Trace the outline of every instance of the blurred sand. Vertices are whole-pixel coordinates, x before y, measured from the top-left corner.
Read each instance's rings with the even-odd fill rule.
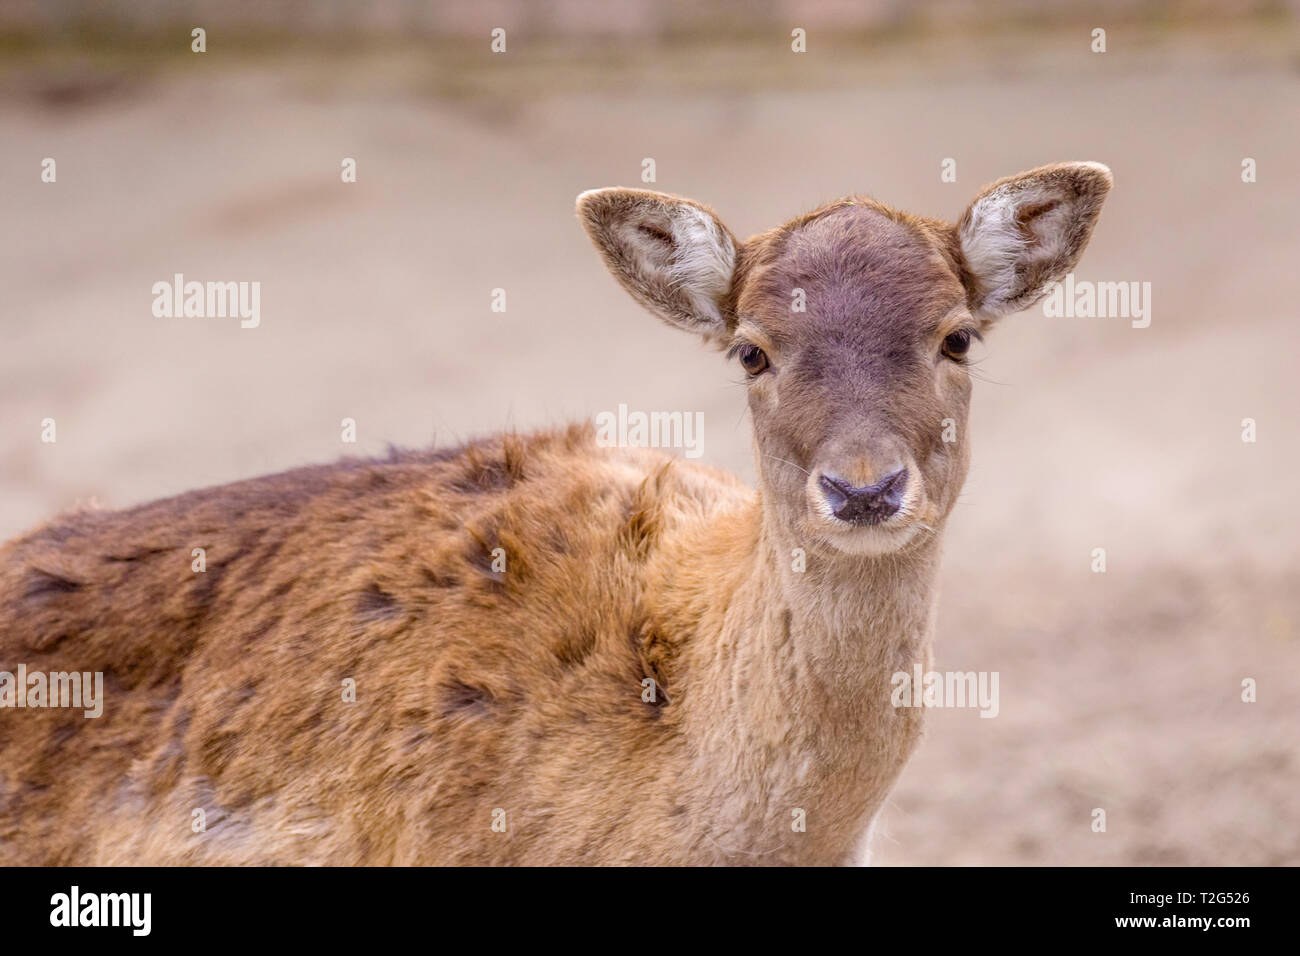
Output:
[[[5,233],[0,271],[0,537],[6,538],[80,501],[114,507],[334,457],[582,418],[616,406],[705,412],[704,461],[754,474],[736,370],[640,311],[604,272],[571,214],[575,194],[591,186],[639,184],[642,157],[656,158],[659,188],[710,202],[741,236],[766,228],[833,196],[863,191],[915,212],[955,218],[985,181],[1048,161],[1093,158],[1113,167],[1117,183],[1078,278],[1152,282],[1153,324],[1135,330],[1123,319],[1045,319],[1037,309],[1008,319],[983,349],[973,417],[975,465],[949,531],[936,652],[939,669],[1001,672],[1001,716],[937,711],[878,828],[876,863],[1300,864],[1300,509],[1296,505],[1299,324],[1296,312],[1300,63],[1286,35],[1218,32],[1173,41],[1111,34],[1112,53],[1093,56],[1075,34],[1032,43],[1013,35],[868,48],[827,46],[796,59],[786,46],[625,50],[617,56],[514,45],[507,63],[464,48],[326,57],[223,54],[77,65],[34,59],[8,62],[0,105],[0,205]],[[262,282],[262,327],[241,331],[236,320],[154,319],[150,286],[178,271],[190,278]],[[341,418],[357,419],[359,445],[340,445]],[[339,183],[342,157],[358,159],[359,183]],[[43,156],[57,158],[58,184],[38,182]],[[940,183],[940,160],[957,158],[958,184]],[[1258,160],[1259,182],[1240,183],[1243,156]],[[1239,702],[1244,677],[1259,681],[1259,703]],[[1092,548],[1107,548],[1108,573],[1090,573]],[[57,419],[58,444],[39,442],[44,417]],[[494,287],[508,290],[507,314],[488,310]],[[1258,443],[1240,441],[1242,418],[1258,420]],[[1092,808],[1107,809],[1107,833],[1090,832]]]

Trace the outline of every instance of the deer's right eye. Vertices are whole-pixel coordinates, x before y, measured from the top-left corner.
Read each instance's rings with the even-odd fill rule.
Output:
[[[766,370],[769,366],[769,361],[765,352],[755,345],[747,344],[741,346],[737,352],[742,366],[749,375],[755,376]]]

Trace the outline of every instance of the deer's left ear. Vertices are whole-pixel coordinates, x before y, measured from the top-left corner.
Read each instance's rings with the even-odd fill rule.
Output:
[[[1029,307],[1045,295],[1050,285],[1060,280],[1075,266],[1087,244],[1113,181],[1109,168],[1098,163],[1076,162],[1053,164],[998,181],[985,187],[962,216],[957,228],[961,250],[967,266],[968,303],[973,314],[987,322],[1005,314]]]

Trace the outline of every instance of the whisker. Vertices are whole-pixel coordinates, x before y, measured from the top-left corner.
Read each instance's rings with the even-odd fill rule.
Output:
[[[792,462],[769,455],[767,457],[775,461],[790,465],[798,469],[811,477],[811,472]]]
[[[969,376],[977,381],[1004,386],[1011,384],[1003,382],[978,373],[977,362],[967,363],[966,369]]]

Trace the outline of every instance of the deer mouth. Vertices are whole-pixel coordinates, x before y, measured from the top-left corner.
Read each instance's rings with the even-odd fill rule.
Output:
[[[832,527],[822,531],[822,538],[840,551],[854,555],[885,555],[900,551],[916,538],[923,529],[921,524],[915,520],[905,519],[878,525],[853,525],[841,522],[841,528]]]

